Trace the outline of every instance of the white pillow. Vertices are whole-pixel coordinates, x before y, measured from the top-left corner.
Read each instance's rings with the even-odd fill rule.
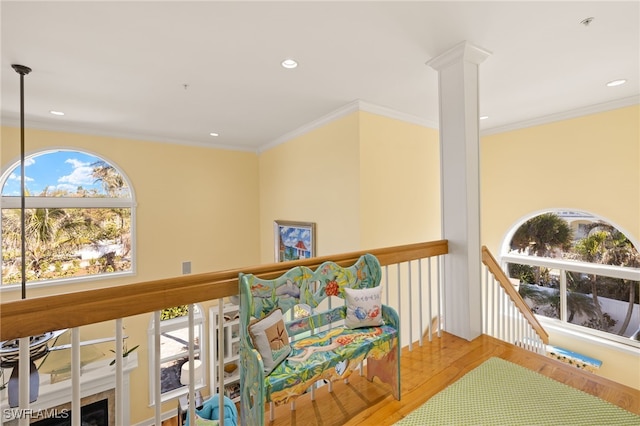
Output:
[[[359,289],[344,288],[347,306],[346,311],[345,325],[351,329],[363,327],[379,326],[384,324],[382,317],[381,286],[371,288]]]
[[[288,335],[284,322],[281,309],[276,309],[261,319],[252,321],[249,325],[249,332],[254,346],[258,351],[263,359],[264,371],[267,375],[285,359],[291,351]]]

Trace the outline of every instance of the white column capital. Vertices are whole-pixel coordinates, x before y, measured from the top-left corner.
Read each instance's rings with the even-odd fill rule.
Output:
[[[454,63],[463,62],[469,62],[478,65],[491,55],[491,52],[487,50],[472,44],[467,41],[464,41],[426,62],[427,65],[438,71],[443,69]]]

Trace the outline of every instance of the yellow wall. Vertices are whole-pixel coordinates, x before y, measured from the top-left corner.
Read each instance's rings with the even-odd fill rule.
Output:
[[[166,278],[180,275],[183,261],[192,261],[192,274],[259,264],[258,170],[257,154],[243,152],[123,139],[26,129],[26,154],[46,148],[68,148],[85,150],[100,156],[120,168],[129,177],[137,198],[136,245],[137,275],[114,280],[98,280],[90,283],[50,287],[46,289],[28,291],[28,297]],[[148,409],[148,369],[147,332],[151,314],[127,318],[124,322],[130,348],[139,343],[138,356],[139,365],[131,377],[132,424],[153,417],[153,410]],[[2,127],[1,157],[3,170],[11,163],[19,160],[19,129]],[[113,336],[113,322],[101,327],[82,328],[82,340],[98,337]],[[21,297],[19,292],[2,292],[0,296],[3,302]],[[175,408],[175,400],[163,406],[163,412]],[[109,355],[113,345],[102,345],[101,350]]]
[[[435,130],[365,112],[355,112],[260,154],[260,174],[262,262],[271,262],[274,256],[273,220],[280,219],[316,222],[318,255],[321,255],[440,239],[439,166],[438,136]]]
[[[274,261],[274,240],[273,221],[280,220],[315,222],[317,231],[317,256],[357,250],[360,236],[358,196],[359,192],[358,119],[357,114],[352,114],[263,152],[259,157],[261,262],[268,263]]]
[[[441,239],[439,157],[439,139],[437,130],[416,125],[365,112],[360,112],[360,208],[361,249],[390,246]]]
[[[508,231],[521,222],[544,210],[560,208],[584,211],[600,216],[620,229],[638,246],[640,240],[640,106],[632,106],[554,123],[483,137],[481,141],[482,242],[495,254],[499,256],[502,243]],[[605,346],[594,345],[568,336],[550,332],[551,343],[603,360],[600,375],[640,390],[640,374],[629,374],[630,371],[640,372],[640,356],[611,350]]]
[[[639,106],[634,106],[484,137],[481,142],[482,241],[493,252],[497,254],[506,232],[515,225],[540,211],[553,208],[584,211],[600,216],[621,229],[636,242],[640,242],[640,163]]]

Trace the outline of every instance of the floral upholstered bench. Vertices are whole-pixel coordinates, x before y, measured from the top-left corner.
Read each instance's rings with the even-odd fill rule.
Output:
[[[276,279],[266,280],[247,274],[240,274],[240,313],[241,333],[240,360],[241,364],[240,377],[241,396],[240,403],[241,425],[264,425],[265,402],[280,404],[294,401],[321,380],[332,381],[346,378],[366,359],[367,378],[372,381],[374,376],[389,384],[394,398],[400,399],[400,370],[399,319],[395,310],[381,303],[381,268],[376,256],[365,254],[352,267],[342,267],[332,262],[325,262],[314,271],[305,267],[295,267]]]

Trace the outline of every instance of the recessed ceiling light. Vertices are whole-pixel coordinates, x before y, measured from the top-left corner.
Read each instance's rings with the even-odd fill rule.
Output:
[[[606,82],[606,86],[611,87],[613,87],[621,85],[626,83],[628,81],[625,79],[617,79],[619,80],[614,80],[607,83]]]
[[[65,115],[65,113],[60,111],[50,110],[49,112],[53,115],[61,116]]]
[[[485,120],[489,118],[488,116],[480,116],[479,119],[481,120]]]
[[[211,131],[210,136],[216,137],[220,135],[219,134],[214,132],[212,132]]]
[[[282,61],[281,64],[284,68],[291,69],[295,68],[299,65],[298,64],[295,60],[291,59],[286,59]]]

